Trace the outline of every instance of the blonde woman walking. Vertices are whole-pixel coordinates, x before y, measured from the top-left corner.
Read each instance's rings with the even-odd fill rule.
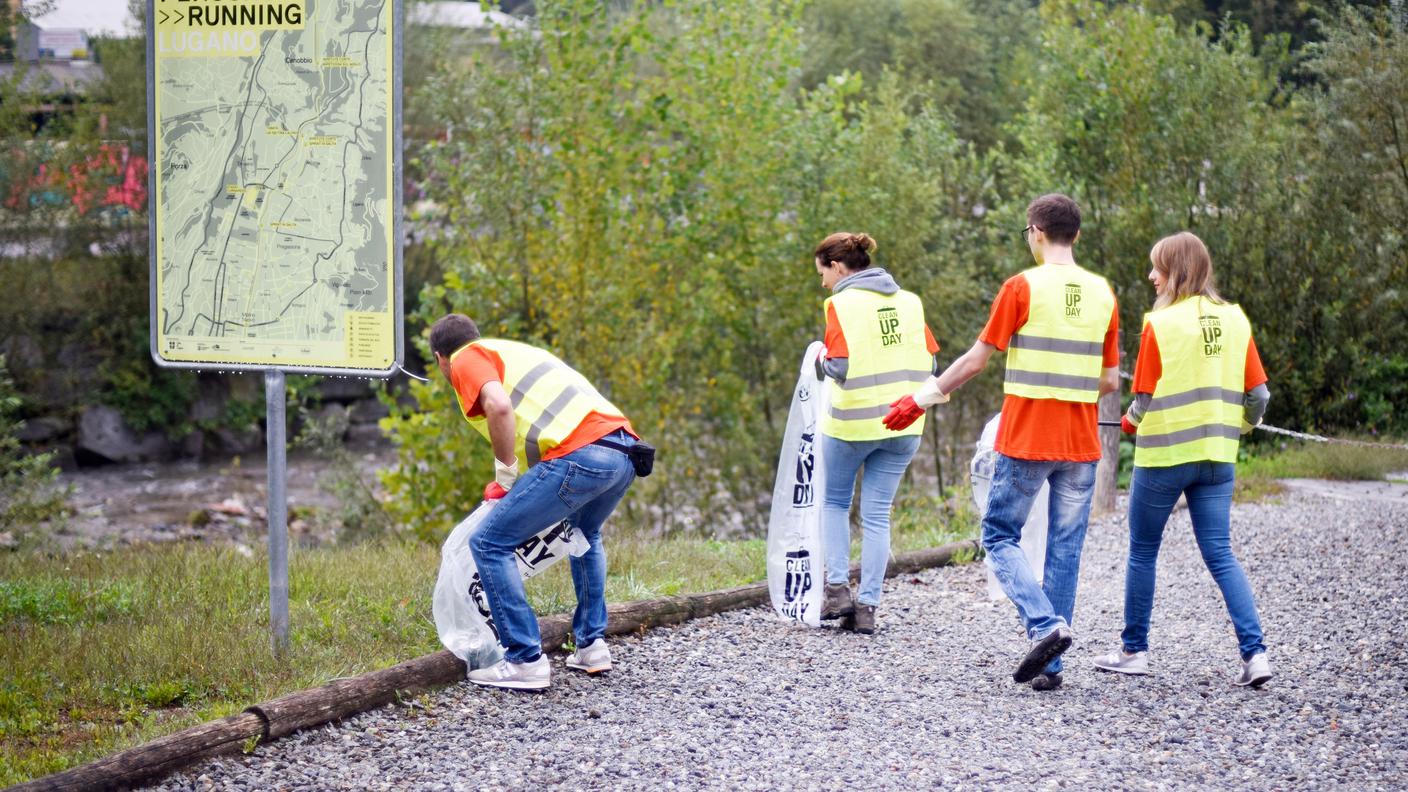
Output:
[[[1155,584],[1156,562],[1166,522],[1180,495],[1186,497],[1195,539],[1207,568],[1221,590],[1239,645],[1241,671],[1233,683],[1257,688],[1273,677],[1250,584],[1230,545],[1230,513],[1239,438],[1260,422],[1269,399],[1266,377],[1253,339],[1249,321],[1239,306],[1224,301],[1214,287],[1211,260],[1205,244],[1193,233],[1183,232],[1161,239],[1152,249],[1150,278],[1157,293],[1154,310],[1145,317],[1133,388],[1135,398],[1121,424],[1124,431],[1135,435],[1136,448],[1129,509],[1130,546],[1126,572],[1125,621],[1121,649],[1094,660],[1097,669],[1139,675],[1150,673],[1148,639]]]

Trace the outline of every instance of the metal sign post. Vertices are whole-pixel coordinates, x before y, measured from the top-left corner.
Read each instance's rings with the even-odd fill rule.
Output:
[[[402,198],[402,52],[403,0],[146,0],[151,351],[155,363],[164,367],[264,374],[267,418],[270,628],[276,654],[289,647],[285,376],[290,373],[385,378],[400,369],[403,355]]]
[[[287,509],[286,484],[286,388],[284,371],[275,369],[265,371],[266,409],[267,480],[267,512],[269,555],[270,623],[272,647],[276,655],[283,655],[289,647],[289,603]]]

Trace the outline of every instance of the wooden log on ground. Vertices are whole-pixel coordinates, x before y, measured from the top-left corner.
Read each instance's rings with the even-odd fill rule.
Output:
[[[293,693],[250,707],[246,711],[262,717],[267,726],[264,740],[278,739],[303,729],[333,721],[388,704],[401,697],[415,695],[428,689],[452,683],[464,678],[466,665],[446,649],[387,668],[334,682],[314,688]]]
[[[175,771],[199,759],[240,750],[241,746],[263,735],[265,723],[257,714],[245,712],[200,725],[62,772],[12,787],[11,792],[41,790],[87,790],[129,787],[148,779]]]
[[[887,567],[886,576],[891,577],[902,574],[911,574],[926,569],[947,565],[953,562],[954,556],[961,552],[971,552],[977,555],[981,555],[981,547],[976,540],[964,540],[933,548],[927,548],[902,554],[893,558]],[[858,567],[853,569],[853,575],[858,576],[859,572]]]
[[[244,713],[208,722],[69,770],[19,785],[13,790],[66,790],[107,789],[131,786],[177,770],[195,761],[239,750],[252,740],[268,741],[391,703],[397,699],[464,679],[465,664],[445,649],[387,668],[283,696],[248,708]],[[622,634],[768,603],[768,587],[766,581],[707,593],[609,605],[607,634]],[[979,549],[975,541],[969,540],[908,553],[892,558],[886,573],[887,577],[951,563],[957,551]],[[571,614],[559,614],[538,619],[543,651],[557,651],[570,635]],[[859,575],[858,565],[850,570],[853,578]]]

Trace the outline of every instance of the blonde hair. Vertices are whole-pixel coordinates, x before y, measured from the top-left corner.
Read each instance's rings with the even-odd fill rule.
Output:
[[[1184,231],[1162,238],[1153,247],[1150,253],[1150,260],[1154,267],[1165,278],[1165,289],[1157,297],[1154,305],[1155,309],[1166,307],[1190,296],[1198,295],[1220,304],[1225,302],[1215,288],[1210,254],[1202,240],[1193,233]]]

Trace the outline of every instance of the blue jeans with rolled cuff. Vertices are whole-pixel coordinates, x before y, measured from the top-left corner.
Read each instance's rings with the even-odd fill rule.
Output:
[[[1232,463],[1194,462],[1167,467],[1135,467],[1131,483],[1129,511],[1130,546],[1126,570],[1124,648],[1125,652],[1147,651],[1154,595],[1157,558],[1167,520],[1181,494],[1186,497],[1195,539],[1205,564],[1220,589],[1238,641],[1240,654],[1244,661],[1265,650],[1263,632],[1248,578],[1232,551],[1230,541],[1230,511],[1236,471]]]
[[[1042,461],[1012,458],[998,453],[989,498],[982,524],[982,544],[986,553],[986,564],[991,568],[1004,592],[1016,607],[1029,639],[1035,640],[1072,623],[1081,556],[1086,535],[1095,478],[1096,462]],[[1031,508],[1043,482],[1049,482],[1049,521],[1043,581],[1039,586],[1019,542]],[[1059,673],[1064,666],[1059,656],[1046,665],[1045,673]]]
[[[600,530],[635,478],[634,467],[625,453],[598,445],[588,445],[564,456],[536,464],[516,481],[471,537],[469,544],[507,660],[514,663],[534,662],[541,654],[541,640],[536,616],[526,598],[523,580],[517,566],[514,549],[537,533],[565,519],[588,540],[591,549],[582,556],[569,558],[577,603],[573,621],[573,634],[578,646],[584,646],[604,636],[607,623],[605,592],[607,565]],[[635,439],[621,429],[606,438],[624,446],[634,445]]]

